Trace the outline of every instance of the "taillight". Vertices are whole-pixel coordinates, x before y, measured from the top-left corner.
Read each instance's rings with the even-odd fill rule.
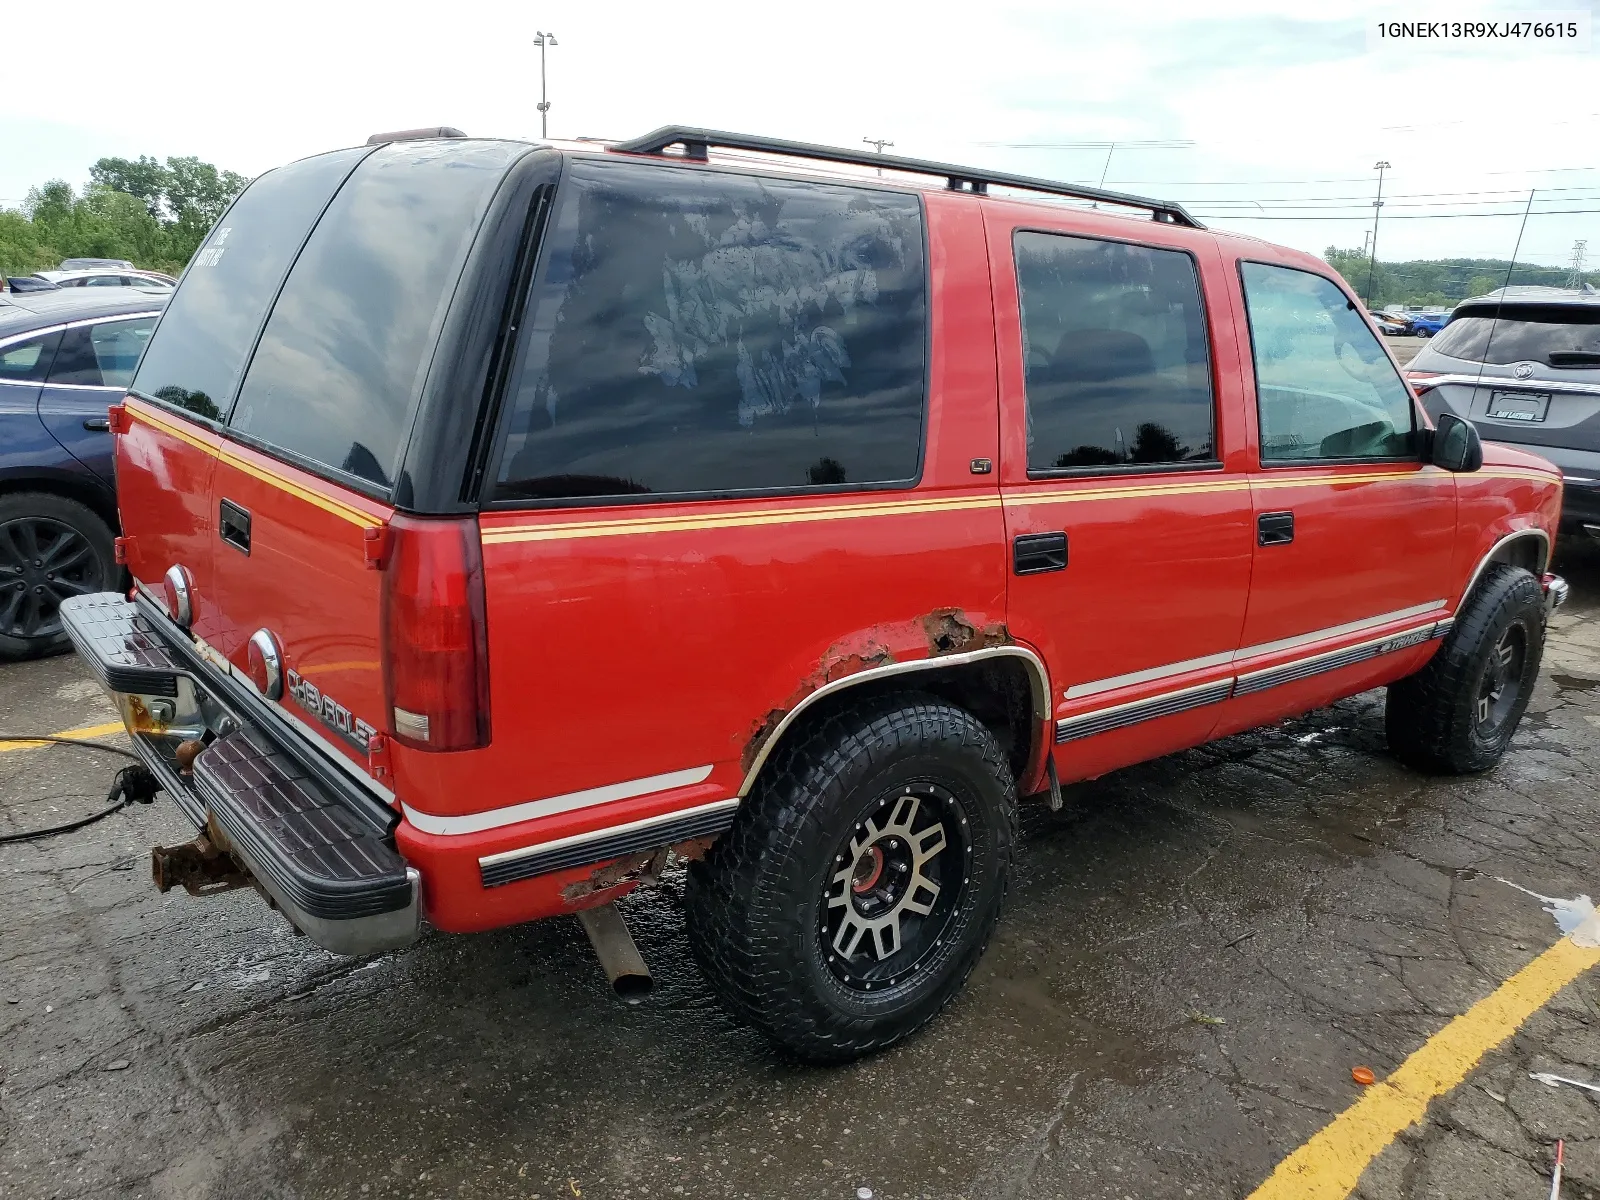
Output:
[[[382,637],[386,692],[393,737],[417,749],[440,751],[462,750],[486,745],[489,740],[488,663],[481,550],[476,519],[425,519],[396,514],[390,521],[390,549],[385,570]]]
[[[1423,371],[1406,371],[1405,375],[1416,394],[1420,395],[1436,386],[1439,373]]]

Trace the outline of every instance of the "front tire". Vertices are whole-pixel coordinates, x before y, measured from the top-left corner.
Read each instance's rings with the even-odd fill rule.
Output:
[[[90,508],[74,500],[48,493],[22,492],[0,496],[0,663],[60,652],[70,645],[59,616],[59,603],[68,597],[114,588],[117,577],[112,530]]]
[[[735,1013],[802,1058],[819,1062],[843,1062],[896,1043],[926,1023],[952,998],[982,955],[1000,913],[1015,844],[1017,797],[1005,754],[990,731],[966,711],[932,697],[908,694],[883,698],[830,716],[779,752],[750,795],[733,826],[689,872],[688,909],[690,944],[712,987]]]
[[[1459,614],[1442,647],[1421,671],[1390,686],[1386,703],[1386,727],[1390,748],[1404,763],[1428,772],[1458,774],[1488,770],[1503,756],[1529,703],[1541,661],[1544,636],[1544,598],[1537,579],[1523,568],[1497,563],[1489,565]]]

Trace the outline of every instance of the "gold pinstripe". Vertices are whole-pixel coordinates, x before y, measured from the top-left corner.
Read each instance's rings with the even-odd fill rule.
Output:
[[[485,545],[733,528],[985,509],[1003,506],[1009,508],[1041,505],[1241,491],[1253,488],[1282,488],[1414,480],[1439,481],[1447,476],[1442,472],[1416,471],[1389,471],[1333,475],[1316,475],[1273,478],[1231,476],[1226,479],[1010,492],[1003,497],[992,494],[817,506],[808,508],[741,510],[663,517],[640,517],[523,525],[486,526],[481,536]],[[1552,477],[1532,470],[1512,468],[1480,473],[1483,478],[1520,478],[1549,482]]]
[[[180,425],[154,413],[141,404],[137,410],[138,419],[155,428],[234,467],[259,480],[297,497],[318,508],[360,527],[380,527],[384,523],[382,519],[278,475],[232,452],[222,445],[210,443]]]
[[[689,530],[734,528],[778,524],[795,524],[856,518],[972,510],[1000,507],[1001,499],[996,495],[918,500],[774,510],[749,510],[657,518],[637,518],[527,526],[486,527],[481,535],[484,544],[561,540]]]

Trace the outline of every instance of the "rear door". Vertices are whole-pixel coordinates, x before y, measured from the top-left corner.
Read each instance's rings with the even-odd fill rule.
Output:
[[[284,701],[332,744],[364,763],[363,738],[351,734],[354,720],[387,730],[380,634],[383,574],[369,565],[369,536],[388,521],[400,463],[440,328],[486,206],[511,159],[525,151],[515,144],[411,142],[383,146],[361,162],[331,201],[284,281],[228,416],[210,497],[218,647],[238,668],[248,668],[248,641],[257,630],[267,630],[279,644],[284,670],[313,685],[314,693],[293,689]],[[192,272],[206,269],[208,249],[201,249]],[[232,234],[215,248],[225,253],[235,245]]]
[[[39,416],[56,440],[72,455],[108,484],[113,484],[113,442],[108,430],[107,409],[125,394],[141,354],[154,328],[158,314],[154,309],[148,313],[98,320],[68,327],[64,332],[39,401]]]
[[[1056,690],[1057,770],[1064,781],[1090,776],[1207,739],[1227,690],[1248,596],[1252,538],[1234,345],[1220,259],[1206,235],[1106,218],[1061,217],[996,205],[987,214],[999,350],[1003,449],[1001,476],[1010,552],[1009,620],[1012,633],[1043,651]]]

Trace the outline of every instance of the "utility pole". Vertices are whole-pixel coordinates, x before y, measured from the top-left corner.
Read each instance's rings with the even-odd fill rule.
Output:
[[[541,117],[541,140],[548,140],[547,115],[551,106],[546,97],[546,47],[559,44],[554,34],[541,31],[536,31],[534,42],[540,49],[541,99],[536,108]]]
[[[867,144],[873,145],[880,156],[882,155],[886,147],[893,147],[895,144],[892,140],[863,137],[862,141]],[[877,170],[877,175],[882,176],[881,165]]]
[[[1381,216],[1383,179],[1385,170],[1392,168],[1388,161],[1379,161],[1373,168],[1379,172],[1376,198],[1374,202],[1374,223],[1372,231],[1369,261],[1369,271],[1365,299],[1367,307],[1371,308],[1373,301],[1372,292],[1379,220]]]
[[[1579,239],[1574,242],[1572,251],[1571,270],[1567,283],[1568,288],[1575,290],[1582,290],[1585,280],[1586,252],[1587,240]]]

